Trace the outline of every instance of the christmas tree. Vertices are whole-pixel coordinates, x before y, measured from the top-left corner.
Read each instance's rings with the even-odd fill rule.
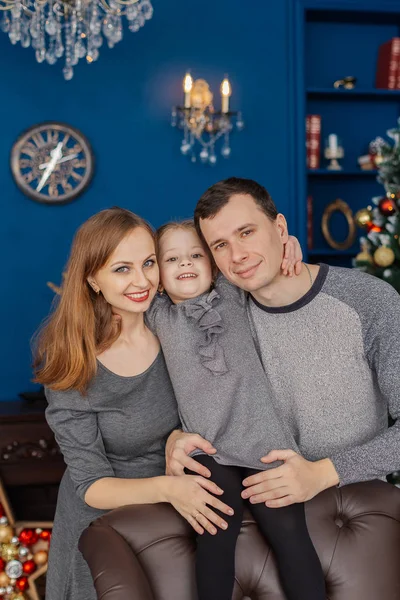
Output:
[[[375,142],[375,152],[374,161],[378,169],[378,181],[384,186],[385,194],[372,199],[373,206],[362,209],[356,213],[355,218],[358,225],[367,230],[366,236],[360,239],[362,251],[355,258],[355,267],[374,275],[390,283],[400,294],[400,247],[399,243],[400,229],[400,118],[397,128],[390,129],[387,133],[394,143],[389,143],[379,137]]]

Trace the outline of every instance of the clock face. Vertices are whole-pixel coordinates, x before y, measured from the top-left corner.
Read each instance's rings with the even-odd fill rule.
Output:
[[[17,185],[23,193],[32,199],[42,203],[61,204],[70,202],[83,192],[89,184],[93,175],[94,165],[94,158],[89,142],[82,133],[70,126],[61,123],[47,122],[32,127],[22,133],[13,146],[11,153],[11,170]]]

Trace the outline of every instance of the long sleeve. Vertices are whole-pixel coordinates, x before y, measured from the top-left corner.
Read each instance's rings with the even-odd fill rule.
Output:
[[[107,458],[102,437],[98,425],[96,413],[92,410],[87,399],[75,391],[67,391],[63,392],[46,389],[46,396],[49,404],[46,410],[46,419],[54,434],[70,473],[76,492],[82,500],[87,490],[95,481],[104,477],[115,477],[113,469]]]
[[[362,323],[365,353],[370,367],[375,377],[381,396],[381,401],[387,404],[388,413],[395,422],[395,424],[367,442],[350,448],[337,453],[331,457],[340,478],[340,485],[361,481],[384,477],[400,468],[400,348],[399,340],[400,324],[400,295],[390,286],[377,280],[377,285],[369,302],[365,303],[363,298],[359,299],[357,310]]]

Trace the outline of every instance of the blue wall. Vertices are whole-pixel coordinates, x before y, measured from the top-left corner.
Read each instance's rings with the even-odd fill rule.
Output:
[[[29,339],[49,309],[54,293],[45,285],[47,281],[59,282],[74,231],[88,217],[101,209],[117,204],[134,210],[157,226],[170,218],[190,216],[201,192],[214,182],[231,175],[251,177],[263,182],[270,190],[282,211],[287,210],[291,190],[286,158],[289,151],[290,138],[287,132],[290,82],[286,45],[288,0],[277,2],[258,0],[248,4],[240,0],[204,0],[199,6],[184,0],[154,0],[155,15],[138,34],[126,33],[124,39],[113,49],[101,48],[99,61],[91,65],[79,64],[72,81],[64,82],[60,65],[36,64],[32,50],[11,45],[6,35],[0,32],[0,94],[3,118],[0,140],[0,181],[2,193],[0,231],[2,264],[0,305],[3,318],[2,332],[0,401],[14,399],[20,391],[34,389],[31,379]],[[11,146],[20,132],[35,123],[52,119],[66,122],[82,130],[92,144],[97,160],[96,174],[90,189],[73,203],[63,206],[47,206],[33,202],[21,194],[11,178],[8,165]],[[247,128],[232,138],[232,157],[227,161],[220,160],[215,168],[192,163],[179,152],[181,132],[170,128],[170,107],[181,100],[181,81],[187,67],[197,76],[206,78],[216,93],[224,73],[228,73],[233,85],[232,108],[242,108]]]

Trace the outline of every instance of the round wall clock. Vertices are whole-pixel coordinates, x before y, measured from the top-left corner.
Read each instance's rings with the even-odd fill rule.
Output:
[[[57,122],[46,122],[31,127],[22,133],[13,145],[10,158],[12,174],[19,189],[27,196],[35,201],[52,204],[64,204],[74,199],[86,189],[92,178],[94,170],[94,157],[89,142],[83,134],[71,126]]]

